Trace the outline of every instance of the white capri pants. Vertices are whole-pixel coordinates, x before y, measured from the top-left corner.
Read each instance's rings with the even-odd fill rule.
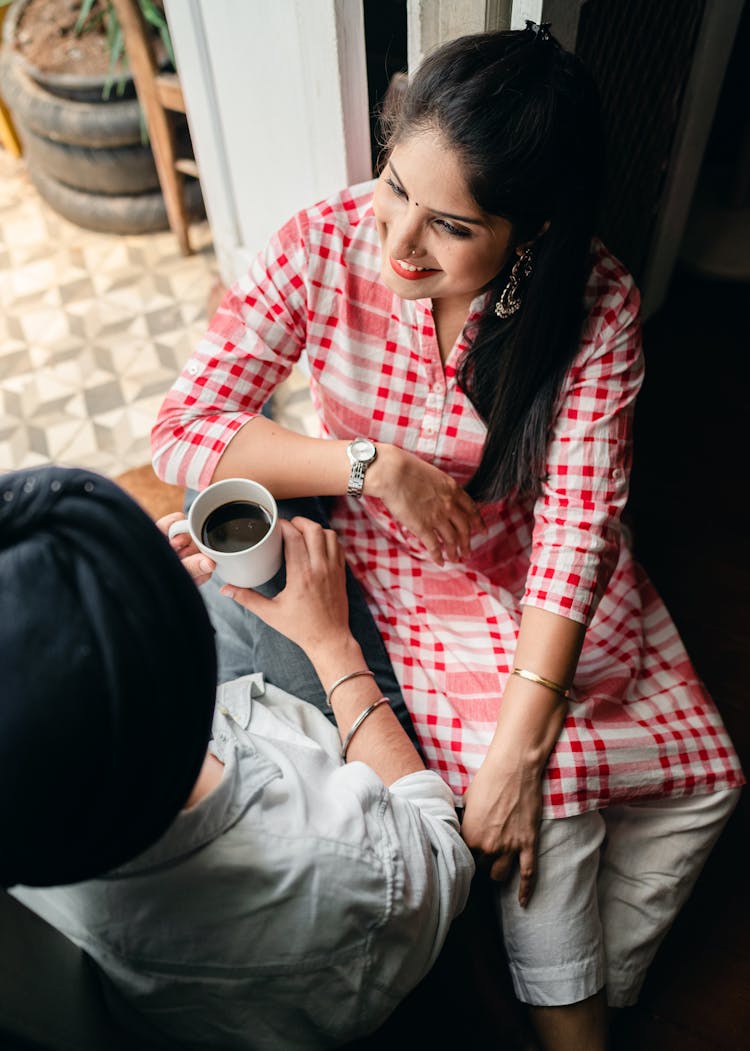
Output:
[[[506,883],[498,884],[495,898],[516,996],[520,1001],[536,1006],[559,1006],[584,1000],[605,986],[609,1006],[622,1007],[635,1004],[648,968],[662,940],[689,895],[708,856],[737,801],[739,788],[706,794],[617,805],[568,818],[544,820],[540,829],[537,878],[527,909],[518,906],[518,871]]]

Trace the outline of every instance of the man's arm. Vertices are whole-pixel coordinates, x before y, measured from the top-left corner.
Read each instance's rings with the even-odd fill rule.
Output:
[[[287,586],[274,598],[265,598],[253,590],[224,586],[222,591],[301,647],[307,655],[327,692],[341,677],[368,670],[359,644],[352,635],[348,625],[348,604],[346,595],[344,554],[335,533],[303,518],[294,518],[291,523],[282,521],[287,572]],[[366,717],[352,737],[347,750],[346,760],[361,760],[373,769],[387,786],[425,766],[388,704],[381,704]],[[332,692],[331,703],[342,741],[348,736],[356,720],[382,697],[374,679],[364,674],[345,680]]]

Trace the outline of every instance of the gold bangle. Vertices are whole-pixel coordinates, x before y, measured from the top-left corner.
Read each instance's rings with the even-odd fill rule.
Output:
[[[570,695],[570,690],[553,681],[525,669],[514,667],[511,673],[532,682],[550,689],[564,699],[568,699]]]

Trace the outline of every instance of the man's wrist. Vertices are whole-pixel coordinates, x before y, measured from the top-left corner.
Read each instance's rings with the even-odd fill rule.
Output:
[[[367,670],[367,665],[360,646],[353,637],[327,645],[322,645],[313,652],[307,654],[326,692],[336,680],[343,676],[356,671]]]

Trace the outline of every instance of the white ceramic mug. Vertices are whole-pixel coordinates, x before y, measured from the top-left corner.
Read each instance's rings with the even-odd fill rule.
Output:
[[[243,478],[232,478],[213,483],[200,493],[193,502],[186,518],[172,524],[169,529],[170,539],[181,533],[189,533],[196,547],[215,562],[217,572],[226,583],[241,587],[257,587],[272,578],[280,568],[282,561],[282,538],[276,502],[270,492],[260,484]],[[228,552],[217,551],[206,545],[202,539],[203,527],[210,514],[221,506],[236,501],[248,501],[262,507],[270,519],[270,528],[263,538],[253,545],[238,551]]]

